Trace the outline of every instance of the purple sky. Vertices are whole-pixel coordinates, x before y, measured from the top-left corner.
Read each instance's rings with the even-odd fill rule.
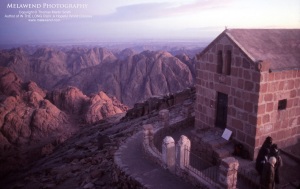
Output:
[[[210,0],[103,0],[1,0],[0,4],[1,12],[0,22],[1,26],[0,34],[1,36],[1,43],[36,43],[53,42],[76,41],[124,41],[149,39],[156,40],[160,40],[165,39],[170,40],[174,39],[193,40],[212,39],[224,30],[225,26],[232,28],[300,28],[300,0],[289,0],[285,1],[279,0]],[[28,18],[10,18],[9,15],[18,15],[22,11],[69,11],[68,15],[81,15],[88,16],[88,18],[76,18],[62,19],[57,22],[28,21]],[[24,4],[39,4],[43,5],[43,3],[52,4],[87,4],[87,8],[69,8],[65,9],[61,8],[55,8],[49,9],[42,7],[37,9],[25,8],[8,8],[13,4],[17,4],[19,7]],[[35,19],[35,14],[31,14],[31,19]]]

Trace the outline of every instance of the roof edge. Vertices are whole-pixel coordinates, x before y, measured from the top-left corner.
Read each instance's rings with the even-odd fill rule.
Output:
[[[240,49],[244,54],[245,52],[245,54],[248,58],[254,62],[256,62],[260,60],[256,60],[243,46],[238,42],[237,41],[230,33],[226,33],[226,34],[232,42],[236,44]]]
[[[208,49],[212,48],[211,47],[214,43],[216,41],[220,38],[221,38],[221,36],[228,30],[226,29],[216,37],[213,41],[209,43],[207,47],[198,54],[196,54],[197,61],[198,60],[200,60],[200,57],[204,55],[208,50]]]
[[[296,70],[300,70],[300,67],[291,67],[287,68],[275,69],[269,69],[269,71],[270,73],[275,72],[290,71]]]
[[[223,35],[226,35],[230,41],[232,41],[241,51],[241,52],[245,54],[247,58],[249,58],[252,62],[256,62],[260,60],[257,60],[253,57],[251,55],[241,44],[237,42],[233,36],[228,33],[229,29],[226,29],[220,34],[210,43],[209,44],[205,49],[198,54],[196,55],[197,59],[197,60],[201,60],[199,59],[212,47],[215,42],[216,41],[220,39]]]

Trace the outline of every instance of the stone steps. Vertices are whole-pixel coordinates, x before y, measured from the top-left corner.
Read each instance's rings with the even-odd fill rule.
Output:
[[[221,137],[223,132],[221,129],[217,128],[209,128],[211,129],[200,130],[196,130],[192,132],[194,136],[193,138],[194,146],[195,144],[195,149],[199,154],[202,158],[214,164],[218,164],[221,160],[222,159],[231,156],[234,150],[234,146],[233,142],[229,141],[226,140]]]
[[[238,182],[239,182],[245,186],[250,186],[253,188],[259,188],[259,182],[260,178],[256,170],[255,169],[255,163],[253,160],[252,162],[238,157],[235,157],[238,159],[239,163],[238,178]]]

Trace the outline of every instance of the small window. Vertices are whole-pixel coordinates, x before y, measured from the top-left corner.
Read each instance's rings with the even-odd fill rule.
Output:
[[[230,50],[228,50],[226,54],[226,62],[225,66],[224,70],[225,68],[224,74],[229,75],[230,75],[231,71],[231,66],[232,54]]]
[[[278,105],[278,110],[285,110],[287,106],[287,99],[282,99],[284,100],[279,100]]]
[[[232,55],[231,51],[229,49],[225,54],[223,58],[223,53],[220,49],[220,51],[218,51],[217,69],[217,73],[228,75],[230,75],[231,71],[231,67]]]
[[[217,62],[218,60],[217,65],[217,73],[221,73],[220,74],[222,73],[223,65],[223,54],[221,50],[219,51],[218,52],[218,57],[216,58],[218,58]]]

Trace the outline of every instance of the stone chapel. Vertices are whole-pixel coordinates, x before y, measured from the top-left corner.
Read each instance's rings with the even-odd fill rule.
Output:
[[[256,158],[259,149],[267,136],[273,137],[273,143],[277,143],[280,148],[286,147],[295,144],[300,138],[300,29],[226,29],[203,50],[197,57],[196,74],[196,90],[197,98],[195,110],[195,128],[200,129],[215,127],[222,129],[228,128],[232,132],[231,139],[238,142],[242,143],[249,152],[252,160]]]

